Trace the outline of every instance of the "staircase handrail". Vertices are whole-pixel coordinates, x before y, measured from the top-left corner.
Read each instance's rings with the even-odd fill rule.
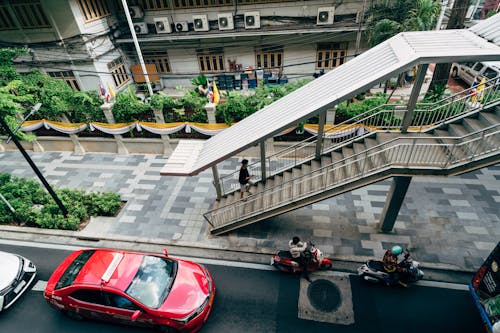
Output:
[[[355,133],[357,128],[361,129],[358,134],[353,137],[346,134],[347,140],[342,140],[328,147],[323,147],[322,154],[333,150],[345,144],[361,138],[381,130],[383,131],[399,129],[402,124],[402,116],[398,118],[394,115],[397,112],[402,114],[407,112],[407,104],[389,103],[391,104],[383,104],[335,125],[324,132],[323,136],[327,137],[329,133],[345,131]],[[429,125],[436,124],[440,124],[445,120],[453,119],[462,115],[469,114],[461,112],[455,113],[452,109],[448,109],[445,115],[444,119],[438,119],[434,116],[426,121],[425,113],[429,114],[436,113],[440,110],[455,103],[470,99],[475,95],[476,97],[477,87],[471,87],[432,103],[417,103],[414,113],[413,120],[411,126],[411,131],[427,131],[436,127]],[[278,159],[295,160],[286,168],[292,167],[297,164],[297,151],[316,145],[318,138],[313,136],[265,157],[267,161],[266,166],[270,166],[270,160],[280,160]],[[497,95],[496,88],[500,87],[500,75],[485,82],[482,94],[483,100],[488,100],[492,93]],[[247,165],[252,175],[257,176],[253,179],[256,181],[260,180],[260,174],[259,169],[262,161],[258,160]],[[225,191],[224,185],[227,183],[226,179],[234,179],[238,171],[219,177],[225,195],[230,191]],[[392,113],[391,121],[384,128],[377,122],[382,121],[376,117],[381,118],[388,113]],[[299,164],[314,158],[314,154],[310,154],[301,158]],[[274,173],[269,170],[265,175],[270,176],[280,172],[287,168],[276,169]],[[478,103],[468,111],[476,111],[479,107],[483,108],[486,106]],[[500,93],[497,100],[490,104],[496,104],[500,103]],[[432,124],[428,124],[431,120]],[[424,116],[420,117],[422,113]]]
[[[448,136],[440,137],[421,137],[417,136],[407,137],[398,137],[378,145],[370,148],[351,156],[322,167],[304,175],[294,178],[265,190],[256,194],[254,200],[258,199],[258,196],[272,195],[275,191],[281,191],[286,187],[296,185],[313,178],[312,174],[322,174],[329,171],[331,172],[343,167],[354,164],[372,157],[376,155],[380,155],[391,149],[401,146],[401,144],[392,145],[390,144],[400,140],[408,141],[412,141],[411,146],[414,147],[418,145],[422,146],[451,147],[451,150],[458,145],[464,145],[477,140],[485,140],[485,137],[499,134],[500,130],[490,133],[490,131],[500,126],[500,124],[496,124],[488,127],[460,137],[452,137]],[[204,214],[205,219],[214,227],[209,218],[214,212],[226,210],[237,205],[249,204],[245,202],[236,201],[209,211]],[[458,142],[452,144],[446,143],[435,143],[423,145],[417,142],[430,140],[435,141],[439,139],[456,139]],[[451,156],[448,156],[448,160],[441,162],[441,168],[449,168]],[[387,163],[381,168],[373,168],[374,170],[386,168],[390,167],[394,161]],[[358,176],[360,175],[354,175],[348,178],[344,178],[342,182]],[[466,157],[472,159],[479,152],[476,151],[473,156]],[[312,194],[307,193],[303,195],[304,198]],[[470,137],[475,137],[470,140],[463,140]],[[500,147],[495,147],[494,151],[500,149]],[[403,146],[408,146],[408,143],[403,143]],[[410,156],[414,153],[411,151],[409,155]],[[339,184],[335,184],[332,188],[337,186]],[[279,205],[275,205],[272,207],[279,207]],[[364,173],[364,169],[360,172]]]

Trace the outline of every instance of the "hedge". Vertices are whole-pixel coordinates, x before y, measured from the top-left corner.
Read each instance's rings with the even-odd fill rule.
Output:
[[[90,216],[114,216],[120,208],[122,203],[119,195],[111,192],[94,193],[96,192],[86,193],[82,190],[60,189],[55,189],[56,193],[61,200],[68,211],[68,215],[65,219],[59,208],[52,198],[45,190],[40,183],[34,180],[20,177],[14,177],[5,173],[0,173],[0,192],[15,210],[14,215],[9,209],[7,205],[2,201],[0,201],[0,224],[13,223],[24,224],[28,226],[34,226],[42,228],[55,229],[77,230],[80,224],[90,218]]]

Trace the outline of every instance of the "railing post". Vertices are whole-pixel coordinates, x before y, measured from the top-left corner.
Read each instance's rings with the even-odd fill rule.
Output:
[[[265,185],[267,176],[266,169],[266,158],[265,141],[261,141],[259,145],[260,145],[260,152],[261,172],[261,180]]]
[[[401,130],[402,133],[407,133],[408,128],[411,124],[415,107],[421,90],[422,84],[423,84],[428,67],[428,64],[420,64],[418,70],[416,79],[413,86],[409,100],[407,106],[407,111],[403,119]]]
[[[220,200],[222,196],[222,190],[219,175],[217,167],[217,165],[213,165],[212,167],[212,171],[214,179],[214,185],[216,190],[217,200]]]
[[[326,120],[326,111],[322,111],[324,112],[320,112],[319,117],[318,129],[316,147],[315,159],[320,159],[322,154],[323,139],[324,131],[324,127]]]

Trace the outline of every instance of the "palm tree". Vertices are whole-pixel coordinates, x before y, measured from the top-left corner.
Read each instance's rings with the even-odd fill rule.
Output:
[[[432,30],[436,24],[436,20],[440,12],[441,6],[440,4],[433,0],[416,0],[414,7],[409,12],[409,17],[404,21],[403,25],[405,31],[421,31]]]

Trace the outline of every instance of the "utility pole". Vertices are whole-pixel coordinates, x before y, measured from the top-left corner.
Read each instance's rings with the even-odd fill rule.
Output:
[[[16,146],[20,151],[31,167],[40,180],[54,200],[63,214],[64,217],[67,217],[68,211],[52,188],[33,161],[27,153],[15,135],[5,121],[1,115],[0,118],[0,124],[4,129],[12,140]]]
[[[128,5],[126,0],[122,0],[122,3],[127,20],[132,37],[136,50],[142,70],[144,75],[148,91],[151,97],[153,96],[153,92],[149,78],[144,61],[142,55],[142,54],[137,38],[129,10]]]

